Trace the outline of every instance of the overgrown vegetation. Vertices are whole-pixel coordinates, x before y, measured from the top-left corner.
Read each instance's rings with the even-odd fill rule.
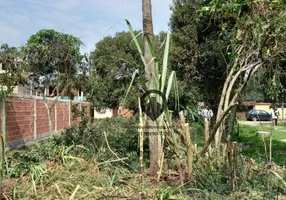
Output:
[[[97,49],[91,54],[89,83],[86,85],[86,74],[78,74],[86,65],[85,55],[81,55],[80,48],[83,44],[78,38],[51,30],[42,30],[31,36],[19,54],[13,49],[1,48],[1,55],[12,56],[11,67],[18,60],[24,65],[27,75],[33,79],[32,89],[40,90],[48,112],[49,120],[49,130],[52,130],[52,109],[58,99],[63,95],[71,96],[73,87],[87,91],[96,108],[100,110],[110,106],[115,107],[121,102],[124,94],[134,94],[127,104],[137,112],[137,99],[139,107],[139,115],[129,119],[118,117],[108,119],[94,120],[84,117],[84,108],[73,116],[81,118],[80,125],[63,130],[63,133],[26,149],[12,151],[5,154],[5,141],[2,147],[1,180],[5,172],[5,194],[7,198],[16,199],[114,199],[118,198],[137,199],[264,199],[285,198],[286,191],[285,170],[285,144],[280,141],[282,132],[269,130],[272,134],[269,138],[259,138],[254,133],[261,128],[241,126],[236,135],[234,129],[236,109],[246,86],[258,70],[271,68],[271,80],[267,93],[273,101],[283,99],[285,92],[278,77],[283,78],[281,74],[272,69],[280,69],[285,60],[285,4],[282,0],[270,1],[233,0],[191,1],[173,0],[171,27],[173,34],[173,44],[171,40],[171,34],[166,34],[166,40],[158,39],[163,44],[156,44],[154,37],[151,4],[151,0],[142,0],[143,17],[143,46],[138,32],[132,30],[130,23],[126,20],[131,36],[125,33],[118,34],[113,38],[106,38],[97,45]],[[149,104],[153,100],[163,104],[165,97],[169,104],[174,103],[172,109],[166,105],[156,120],[146,114],[143,118],[140,95],[154,89],[157,96],[148,94]],[[214,109],[216,117],[209,121],[198,116],[197,105],[198,101],[202,101]],[[48,105],[45,92],[48,86],[53,88],[54,104]],[[3,84],[12,82],[10,91],[18,81],[6,77]],[[2,140],[6,141],[4,124]],[[161,55],[160,48],[164,49],[164,56]],[[178,96],[183,97],[180,106]],[[147,130],[149,138],[143,137]],[[5,97],[2,104],[5,108]]]
[[[87,123],[88,119],[84,119],[78,126],[64,130],[62,134],[41,142],[25,149],[12,151],[7,154],[6,163],[6,176],[10,178],[4,181],[5,195],[13,199],[68,199],[72,197],[76,199],[117,199],[121,197],[136,199],[140,190],[138,183],[138,164],[137,145],[138,135],[136,127],[137,119],[127,119],[119,117],[99,120],[95,123]],[[283,178],[286,174],[286,170],[275,164],[265,166],[263,159],[255,158],[254,164],[250,158],[254,157],[242,149],[242,154],[238,154],[236,174],[237,181],[234,190],[230,184],[230,173],[227,162],[222,157],[200,160],[194,167],[193,180],[181,185],[172,153],[168,153],[167,148],[162,174],[159,185],[154,184],[154,178],[144,175],[143,194],[146,199],[219,199],[223,198],[234,199],[248,198],[253,199],[272,199],[280,195],[286,194]],[[202,127],[194,124],[196,128],[192,130],[194,134],[193,140],[197,143],[204,142]],[[242,126],[238,140],[247,134],[252,135],[255,128],[247,126]],[[254,136],[249,138],[252,144],[256,143]],[[144,159],[144,165],[148,168],[148,159]],[[273,155],[275,162],[277,157]],[[186,162],[182,156],[182,162]]]

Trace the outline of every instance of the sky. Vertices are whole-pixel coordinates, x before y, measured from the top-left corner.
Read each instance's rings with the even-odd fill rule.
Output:
[[[85,53],[95,49],[95,44],[106,36],[113,35],[117,32],[124,31],[129,31],[124,19],[128,19],[131,23],[134,29],[142,29],[142,0],[0,0],[0,44],[6,43],[10,46],[14,46],[18,47],[25,44],[28,38],[33,34],[42,29],[53,29],[60,32],[71,34],[81,39],[85,44],[82,50]],[[170,7],[172,0],[152,0],[153,21],[154,27],[154,32],[157,33],[163,30],[168,31],[168,24],[171,12]]]

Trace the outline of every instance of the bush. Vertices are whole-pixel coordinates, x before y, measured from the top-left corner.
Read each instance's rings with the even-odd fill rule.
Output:
[[[113,118],[99,119],[94,123],[88,123],[88,120],[82,120],[78,126],[66,129],[60,138],[56,139],[63,144],[67,146],[75,144],[78,145],[82,145],[89,149],[89,151],[92,155],[98,152],[103,148],[107,148],[107,144],[105,138],[106,133],[107,140],[111,148],[119,155],[125,155],[129,152],[137,151],[138,141],[138,121],[136,117],[128,119],[121,117],[111,117]]]
[[[31,170],[31,166],[38,165],[39,165],[45,161],[53,161],[57,159],[57,153],[59,148],[53,139],[48,139],[48,140],[41,142],[37,143],[37,144],[30,147],[19,150],[12,151],[7,155],[6,160],[6,172],[9,178],[17,178],[23,175],[24,175],[28,174]]]
[[[62,135],[57,135],[52,138],[36,144],[28,148],[25,148],[21,150],[17,150],[10,152],[6,159],[6,172],[9,178],[17,178],[23,175],[25,175],[31,172],[31,166],[40,165],[46,161],[58,161],[62,162],[65,155],[62,155],[63,152],[75,156],[81,156],[85,155],[88,159],[96,155],[99,162],[105,161],[112,156],[110,150],[104,150],[108,147],[105,138],[105,133],[110,147],[119,157],[129,157],[127,162],[130,168],[134,169],[138,161],[137,159],[138,149],[138,127],[137,118],[128,119],[121,117],[110,118],[96,120],[96,123],[89,123],[89,118],[83,118],[79,125],[71,128],[65,129]],[[76,148],[80,145],[85,148]],[[67,148],[70,151],[66,152]]]

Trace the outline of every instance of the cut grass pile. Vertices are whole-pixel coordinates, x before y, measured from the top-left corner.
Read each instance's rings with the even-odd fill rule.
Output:
[[[138,183],[139,175],[137,171],[130,170],[121,162],[112,162],[115,158],[109,162],[99,163],[96,157],[89,160],[71,160],[65,164],[55,161],[46,161],[41,164],[43,171],[33,180],[32,172],[28,175],[12,179],[6,179],[4,183],[5,187],[5,194],[8,199],[101,199],[138,199],[140,188]],[[229,184],[228,170],[225,165],[217,163],[220,160],[215,160],[211,162],[207,160],[203,160],[195,166],[194,173],[194,181],[184,185],[180,185],[177,173],[173,170],[164,170],[160,182],[156,184],[156,178],[147,176],[145,172],[143,189],[144,199],[158,199],[162,200],[173,199],[211,199],[213,200],[225,198],[230,199],[242,199],[246,198],[253,199],[272,199],[284,194],[282,181],[262,166],[258,164],[254,164],[249,175],[246,175],[248,161],[241,156],[239,160],[241,164],[238,171],[239,177],[237,181],[237,186],[235,191],[231,190]],[[272,170],[281,177],[285,176],[286,171],[277,166],[272,166]]]

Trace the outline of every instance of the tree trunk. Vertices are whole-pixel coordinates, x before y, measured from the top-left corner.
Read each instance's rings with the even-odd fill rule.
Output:
[[[47,110],[48,117],[49,131],[50,132],[51,132],[53,128],[52,119],[52,110],[53,106],[49,107],[48,102],[47,103],[46,99],[44,99],[44,104]]]
[[[153,43],[154,41],[153,25],[152,18],[152,11],[151,0],[142,0],[143,21],[144,43],[144,55],[145,61],[148,66],[145,67],[145,76],[149,90],[154,89],[153,77],[155,73],[155,69],[154,62],[150,63],[152,59],[152,55],[150,50],[146,36],[147,34],[148,36]],[[151,120],[150,118],[146,117],[147,121],[146,122],[147,127],[152,127],[148,130],[149,134],[149,138],[150,160],[150,167],[149,171],[150,175],[157,175],[160,169],[162,151],[161,136],[158,132],[156,122]]]
[[[52,118],[52,111],[50,107],[48,110],[48,117],[49,127],[49,131],[50,133],[53,129]]]
[[[227,125],[226,136],[228,136],[229,135],[230,137],[233,130],[234,124],[235,122],[237,109],[238,105],[236,105],[236,106],[232,108],[231,113],[230,113],[228,118],[227,121]]]
[[[147,39],[145,35],[145,34],[148,35],[148,36],[153,43],[154,41],[153,25],[152,18],[152,11],[151,0],[142,0],[143,21],[144,43],[144,57],[147,65],[152,60],[152,56]],[[153,62],[145,68],[145,76],[147,81],[150,81],[155,72],[155,69],[154,62]],[[151,82],[149,82],[149,87],[152,88],[153,88],[153,83]]]
[[[233,85],[238,76],[239,72],[241,72],[241,70],[234,75],[236,69],[239,63],[239,57],[237,57],[228,75],[223,88],[220,100],[217,114],[216,119],[216,123],[224,111],[228,108],[231,103],[229,103],[229,99],[231,91],[232,91]],[[223,130],[223,127],[224,126],[220,125],[215,135],[215,147],[217,152],[219,153],[220,151],[221,138]],[[243,49],[243,46],[242,46],[238,49],[237,54],[239,55]],[[232,101],[232,105],[234,102],[235,101]],[[221,122],[224,123],[224,120]],[[235,94],[235,96],[234,99],[236,96]]]
[[[221,115],[223,111],[223,108],[228,87],[232,76],[234,71],[232,67],[224,84],[223,90],[221,96],[219,104],[216,118],[216,122],[217,122]],[[222,128],[220,125],[215,135],[215,147],[218,152],[220,148],[220,141],[222,133]]]

